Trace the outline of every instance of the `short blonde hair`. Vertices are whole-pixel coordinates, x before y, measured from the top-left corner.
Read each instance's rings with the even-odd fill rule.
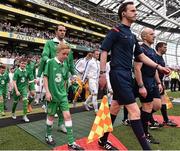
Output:
[[[57,53],[58,53],[62,50],[66,49],[70,49],[69,45],[65,44],[67,43],[62,42],[58,44],[57,49]]]

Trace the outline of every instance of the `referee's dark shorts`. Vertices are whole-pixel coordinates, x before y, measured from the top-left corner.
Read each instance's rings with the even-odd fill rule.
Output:
[[[134,94],[133,85],[132,71],[128,71],[116,69],[112,69],[111,67],[110,76],[110,81],[113,91],[113,100],[117,100],[120,105],[126,105],[131,104],[135,102],[135,98]]]
[[[159,89],[157,85],[154,77],[143,77],[143,79],[144,85],[147,91],[147,95],[146,98],[142,97],[139,93],[139,98],[141,102],[141,103],[145,103],[152,102],[154,98],[159,98],[160,100],[160,94]]]

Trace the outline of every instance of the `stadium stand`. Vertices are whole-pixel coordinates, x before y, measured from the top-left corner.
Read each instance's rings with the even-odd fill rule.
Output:
[[[46,39],[51,39],[55,37],[55,36],[54,32],[45,30],[44,31],[37,28],[33,29],[35,28],[29,27],[25,27],[27,26],[23,24],[13,25],[9,22],[2,22],[1,20],[0,25],[0,31],[8,32],[12,32],[17,34],[21,34],[27,36],[36,37]],[[69,43],[76,44],[83,46],[85,46],[93,48],[97,48],[98,50],[99,46],[99,43],[93,43],[86,40],[85,40],[71,37],[70,38],[67,34],[66,39]]]
[[[35,64],[36,72],[40,61],[42,51],[47,40],[55,38],[54,32],[57,25],[61,24],[65,26],[67,30],[65,40],[69,43],[74,55],[74,62],[83,57],[93,49],[95,50],[99,49],[104,38],[109,31],[119,20],[117,13],[119,6],[124,0],[68,0],[4,0],[0,2],[0,15],[1,19],[0,24],[0,62],[7,65],[7,69],[12,76],[15,69],[19,67],[19,60],[24,57],[28,59],[29,54],[32,55],[32,60]],[[169,64],[171,69],[179,74],[179,80],[180,78],[180,57],[179,48],[180,39],[179,35],[180,31],[179,18],[179,9],[180,3],[176,0],[134,0],[139,14],[138,14],[136,23],[132,25],[132,31],[136,34],[139,41],[141,40],[139,34],[145,26],[158,30],[157,33],[157,40],[155,44],[159,41],[167,41],[168,45],[168,52],[164,56],[166,64]],[[7,101],[7,110],[5,110],[6,116],[0,116],[0,128],[12,125],[18,125],[20,131],[24,130],[26,131],[25,138],[19,139],[15,139],[20,133],[15,134],[16,130],[13,129],[14,133],[7,136],[10,132],[8,130],[3,136],[1,133],[0,144],[0,150],[24,149],[47,150],[53,150],[49,146],[45,146],[45,148],[40,148],[35,145],[31,145],[32,141],[25,142],[28,138],[26,136],[30,134],[33,140],[37,141],[37,144],[41,144],[39,140],[44,143],[44,128],[45,124],[44,120],[46,116],[44,112],[46,109],[41,105],[45,106],[43,84],[43,75],[40,79],[40,86],[36,85],[36,93],[38,97],[32,102],[33,112],[28,115],[30,119],[31,123],[22,123],[21,112],[23,105],[21,101],[19,106],[17,108],[17,121],[11,119],[12,97],[12,87],[10,83]],[[71,103],[73,101],[74,93],[72,90],[72,97],[69,101],[73,120],[73,129],[75,129],[75,135],[78,139],[81,138],[87,137],[94,119],[94,112],[86,112],[82,102],[81,101],[85,99],[84,93],[79,95],[77,107],[73,107]],[[123,148],[119,148],[124,150],[129,149],[137,150],[139,146],[133,141],[129,141],[132,133],[126,132],[129,130],[123,128],[118,131],[114,130],[119,140],[128,137],[128,140],[122,141],[128,144],[127,148],[122,144]],[[167,149],[171,149],[170,141],[174,141],[174,147],[177,139],[172,139],[177,136],[171,136],[172,133],[166,131],[168,137],[159,145],[152,148],[156,150]],[[56,125],[53,133],[56,133],[54,136],[57,137],[57,145],[62,145],[67,142],[63,139],[66,134],[57,133],[58,129],[57,125]],[[171,77],[168,75],[163,79],[167,90],[170,91],[171,83]],[[120,125],[122,121],[122,116],[118,114],[118,120],[116,120],[115,127]],[[177,80],[175,91],[180,91],[180,82]],[[158,138],[163,138],[163,134],[162,131],[156,134],[161,136]],[[17,141],[14,147],[10,148],[14,141],[13,140]],[[178,134],[178,130],[172,130],[173,132]],[[86,149],[92,149],[92,145],[87,147]],[[119,137],[119,131],[122,135],[124,138]],[[76,76],[70,78],[76,81]],[[175,149],[180,149],[178,144]],[[180,121],[178,115],[176,121]],[[176,115],[174,111],[169,112]],[[162,120],[158,118],[158,121],[164,122]],[[89,104],[90,109],[93,104]],[[106,90],[102,94],[103,96],[106,92]],[[58,123],[56,119],[54,124]],[[10,135],[13,139],[9,139]],[[167,143],[168,147],[164,147]],[[82,142],[83,146],[86,143]],[[60,146],[60,151],[63,146]],[[175,105],[175,112],[177,109]],[[65,149],[68,148],[66,144]],[[103,149],[99,147],[98,150]],[[173,91],[173,97],[175,92]],[[58,149],[58,147],[53,149]]]

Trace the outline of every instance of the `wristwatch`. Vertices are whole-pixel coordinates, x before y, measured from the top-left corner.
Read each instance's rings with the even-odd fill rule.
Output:
[[[139,84],[138,86],[139,88],[143,88],[144,86],[144,84]]]

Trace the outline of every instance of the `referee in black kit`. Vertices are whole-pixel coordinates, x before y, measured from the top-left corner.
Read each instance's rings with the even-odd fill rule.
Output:
[[[130,27],[133,22],[135,22],[137,14],[136,9],[134,3],[129,1],[130,2],[124,2],[119,8],[118,13],[120,20],[120,24],[116,27],[111,30],[107,35],[102,44],[101,49],[102,50],[100,62],[100,76],[99,83],[101,88],[104,88],[106,84],[106,69],[107,55],[110,50],[111,52],[111,61],[110,68],[111,66],[110,75],[110,81],[112,86],[113,92],[113,100],[111,104],[110,110],[112,123],[114,122],[118,113],[120,109],[121,105],[125,105],[128,111],[131,124],[131,126],[138,140],[141,145],[143,150],[151,150],[150,146],[146,139],[142,125],[140,117],[140,111],[135,99],[133,92],[132,69],[132,62],[133,56],[137,57],[144,63],[166,74],[170,73],[170,70],[157,64],[147,57],[142,52],[139,45],[135,35],[131,33]],[[110,133],[105,133],[103,137],[100,138],[98,143],[102,147],[107,150],[119,150],[114,146],[109,142],[107,141],[108,135]]]
[[[140,61],[138,57],[135,60],[134,64],[136,84],[138,88],[139,94],[139,98],[141,102],[142,107],[141,108],[141,117],[142,123],[146,137],[147,141],[154,144],[158,144],[161,143],[157,140],[149,133],[148,128],[148,122],[150,122],[152,112],[158,111],[161,107],[161,103],[160,94],[163,90],[159,76],[158,71],[154,68],[148,66]],[[154,43],[155,37],[155,33],[153,29],[147,27],[142,30],[141,35],[142,41],[143,39],[143,44],[141,45],[141,49],[145,55],[152,59],[155,62],[157,62],[157,58],[156,51],[150,46]]]

